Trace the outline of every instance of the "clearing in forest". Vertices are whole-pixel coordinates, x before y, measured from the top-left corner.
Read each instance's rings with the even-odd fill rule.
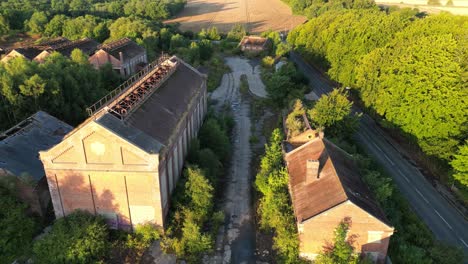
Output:
[[[181,24],[181,30],[185,31],[189,30],[197,32],[204,28],[216,26],[220,32],[226,33],[236,24],[243,24],[248,32],[255,33],[259,33],[271,29],[277,31],[282,31],[289,30],[307,20],[302,16],[293,15],[291,9],[284,3],[279,0],[188,0],[187,4],[184,9],[175,18],[165,21],[165,23],[173,23],[177,22]]]

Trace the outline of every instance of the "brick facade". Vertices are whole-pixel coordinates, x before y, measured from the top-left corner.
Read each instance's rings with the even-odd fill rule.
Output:
[[[198,132],[207,109],[206,80],[202,78],[201,85],[192,89],[194,94],[186,96],[190,99],[178,117],[168,129],[167,138],[161,141],[161,147],[157,149],[147,149],[144,144],[151,140],[150,134],[161,129],[159,119],[147,120],[144,124],[116,121],[120,128],[112,127],[102,121],[102,117],[94,116],[69,134],[62,142],[53,148],[40,154],[46,173],[55,213],[57,217],[63,217],[77,209],[83,209],[93,213],[103,215],[112,227],[126,229],[145,222],[151,222],[162,226],[170,204],[170,196],[180,176],[190,141],[197,133],[189,134],[189,128]],[[170,78],[182,78],[186,71],[195,70],[186,64]],[[174,86],[169,80],[161,93],[175,89],[185,89],[174,82]],[[153,104],[151,96],[141,108],[147,109]],[[131,140],[144,134],[147,139],[137,143]],[[138,109],[129,119],[138,120],[140,113]],[[151,131],[138,129],[147,129],[146,124],[154,124]],[[152,96],[158,98],[165,95],[159,95],[157,90]],[[131,131],[135,136],[126,137]],[[140,114],[147,113],[145,109]],[[167,102],[169,106],[174,104]]]

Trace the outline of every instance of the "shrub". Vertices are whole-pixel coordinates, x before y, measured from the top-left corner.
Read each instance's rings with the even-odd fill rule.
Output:
[[[274,58],[270,56],[267,56],[262,59],[262,66],[266,68],[272,68],[275,62],[275,59]]]
[[[108,241],[108,229],[103,218],[94,216],[89,213],[79,210],[74,212],[66,217],[58,219],[54,224],[51,231],[41,239],[36,241],[33,248],[35,263],[46,263],[50,264],[57,263],[89,263],[103,260],[107,254],[109,246]]]
[[[30,253],[32,246],[32,241],[33,237],[36,233],[38,226],[34,219],[25,214],[27,206],[16,199],[7,188],[5,188],[2,181],[0,188],[0,262],[11,263],[17,258]],[[14,187],[14,182],[11,182],[13,189]]]

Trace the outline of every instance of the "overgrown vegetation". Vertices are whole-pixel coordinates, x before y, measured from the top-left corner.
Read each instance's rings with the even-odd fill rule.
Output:
[[[77,211],[64,218],[59,218],[54,224],[51,231],[41,239],[34,243],[34,259],[35,263],[45,263],[49,264],[60,263],[85,263],[98,262],[104,260],[109,250],[109,232],[107,227],[103,218],[94,216],[89,213],[82,211]]]
[[[86,117],[85,108],[93,102],[98,100],[116,86],[120,79],[109,65],[99,70],[95,70],[89,63],[85,55],[79,50],[74,50],[70,60],[58,53],[54,53],[46,58],[45,62],[41,64],[18,57],[11,60],[7,63],[0,64],[0,98],[1,102],[0,107],[0,129],[5,129],[29,116],[39,110],[43,110],[72,125],[76,125]]]
[[[268,98],[272,104],[276,107],[281,109],[286,106],[290,102],[295,99],[302,99],[306,90],[307,79],[298,71],[293,63],[289,62],[276,71],[270,70],[264,70],[262,73],[262,78],[265,84],[268,94]]]
[[[277,251],[280,262],[289,263],[297,263],[299,260],[299,243],[295,223],[294,216],[288,191],[288,175],[283,163],[281,145],[283,137],[279,129],[275,129],[272,133],[269,144],[265,148],[265,153],[261,160],[260,169],[255,180],[255,185],[261,196],[257,211],[260,217],[260,229],[274,232],[274,249]]]
[[[345,218],[337,226],[334,231],[334,235],[333,242],[324,246],[324,251],[319,254],[314,262],[314,263],[319,264],[368,264],[372,263],[369,259],[365,258],[360,258],[358,254],[355,251],[353,245],[353,239],[355,239],[355,235],[348,233],[352,223],[350,218]]]
[[[464,254],[462,250],[435,240],[432,233],[411,209],[407,201],[398,190],[393,181],[374,161],[362,154],[353,143],[348,142],[344,144],[346,149],[352,155],[359,166],[364,181],[367,185],[383,208],[387,217],[397,231],[392,236],[390,240],[389,252],[392,262],[399,263],[459,263],[463,262]]]
[[[100,216],[96,216],[84,211],[77,210],[63,218],[56,220],[52,227],[51,231],[43,236],[35,242],[33,250],[34,254],[33,258],[35,263],[47,263],[47,264],[60,263],[139,263],[143,254],[154,240],[160,239],[160,231],[153,225],[149,223],[136,226],[132,233],[128,233],[120,230],[109,230],[104,218]]]
[[[32,250],[32,243],[33,237],[37,234],[39,227],[38,220],[27,214],[27,206],[15,197],[16,188],[15,179],[3,175],[0,179],[0,259],[2,263],[12,263],[15,259],[20,259],[31,254]]]
[[[363,9],[370,8],[376,9],[377,8],[374,1],[370,0],[282,0],[286,3],[292,8],[293,12],[298,14],[302,14],[310,18],[317,17],[329,11],[334,10],[359,9]]]
[[[384,124],[392,129],[399,130],[412,142],[418,145],[427,156],[436,158],[445,166],[439,171],[449,171],[448,166],[459,148],[463,146],[468,130],[466,124],[468,120],[468,95],[466,76],[468,58],[465,51],[468,47],[465,28],[468,24],[468,18],[447,14],[433,15],[421,18],[417,11],[406,9],[397,9],[391,12],[381,11],[373,9],[359,9],[328,12],[294,29],[288,37],[288,41],[309,60],[327,69],[330,77],[346,86],[355,88],[364,104],[368,109],[384,118]],[[465,186],[459,180],[459,187]]]
[[[183,177],[179,181],[173,196],[173,206],[169,219],[169,226],[162,242],[163,249],[167,252],[174,253],[179,258],[184,259],[190,263],[198,263],[203,253],[211,252],[214,241],[214,236],[224,220],[224,213],[214,211],[214,200],[215,190],[222,174],[224,165],[228,162],[230,154],[230,147],[229,134],[233,126],[233,121],[230,115],[215,116],[210,113],[200,131],[199,139],[192,140],[187,160],[189,164],[185,168]]]

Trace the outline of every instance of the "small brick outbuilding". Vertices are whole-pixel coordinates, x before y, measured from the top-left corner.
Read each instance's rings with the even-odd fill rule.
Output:
[[[383,211],[373,197],[367,186],[362,182],[358,170],[350,155],[317,133],[318,134],[303,143],[297,144],[302,140],[296,141],[292,144],[284,142],[284,157],[289,175],[289,188],[298,229],[300,244],[300,256],[313,260],[323,249],[326,244],[332,242],[334,235],[334,230],[343,219],[351,219],[351,227],[349,232],[355,239],[353,245],[356,251],[367,255],[377,263],[385,263],[390,237],[395,230],[389,223]]]

